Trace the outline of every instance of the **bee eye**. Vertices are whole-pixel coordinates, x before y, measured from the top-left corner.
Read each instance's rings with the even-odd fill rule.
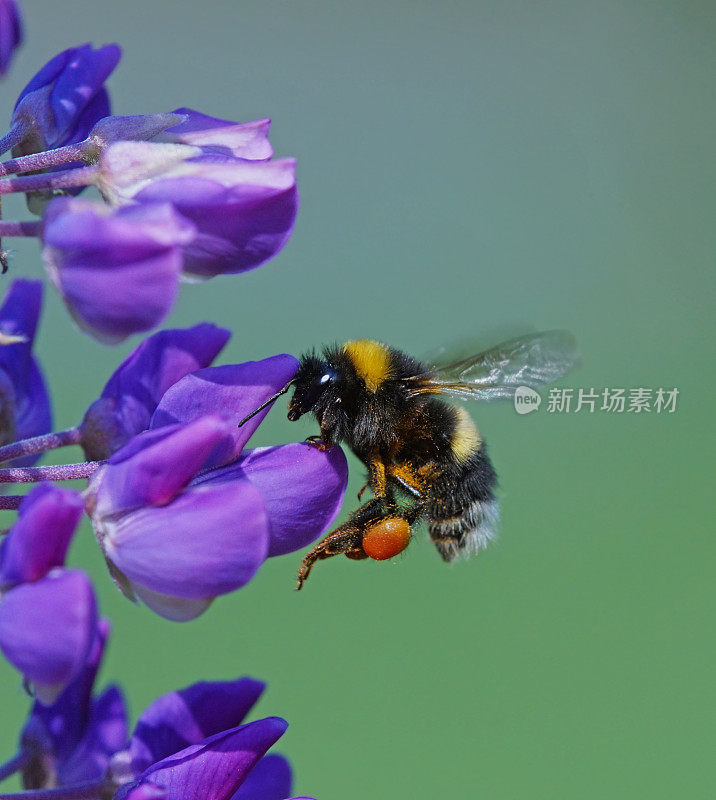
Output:
[[[324,385],[329,382],[333,380],[334,380],[334,373],[330,372],[327,372],[320,378],[319,383],[320,385]]]

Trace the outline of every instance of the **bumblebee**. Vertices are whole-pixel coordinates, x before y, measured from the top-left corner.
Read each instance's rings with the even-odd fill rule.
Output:
[[[512,398],[520,385],[532,388],[559,380],[577,360],[574,338],[565,331],[551,331],[520,337],[469,357],[444,359],[434,364],[424,363],[392,347],[373,340],[361,339],[326,348],[321,355],[303,355],[295,378],[261,407],[265,407],[293,386],[294,392],[288,407],[288,419],[294,421],[311,412],[320,424],[320,435],[308,437],[309,444],[324,449],[343,441],[367,467],[367,481],[358,498],[369,488],[373,498],[352,513],[347,522],[329,534],[302,559],[297,588],[301,588],[316,561],[343,554],[352,559],[388,559],[409,545],[413,526],[424,518],[433,543],[446,563],[479,552],[495,537],[499,513],[495,492],[497,477],[481,434],[465,407],[448,402],[444,398],[488,400]]]

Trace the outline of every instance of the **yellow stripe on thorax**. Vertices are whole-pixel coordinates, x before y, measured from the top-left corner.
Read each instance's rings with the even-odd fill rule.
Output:
[[[451,448],[454,455],[458,462],[466,462],[480,448],[482,441],[480,434],[475,424],[467,410],[463,407],[455,406],[456,418],[456,425],[451,438]]]
[[[359,377],[364,381],[369,391],[376,392],[380,385],[391,376],[391,359],[389,349],[381,343],[372,340],[360,339],[345,343],[342,349],[351,360]]]

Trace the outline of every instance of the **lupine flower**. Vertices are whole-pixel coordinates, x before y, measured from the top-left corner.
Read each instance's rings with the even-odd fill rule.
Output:
[[[65,50],[53,58],[36,74],[22,91],[16,103],[11,122],[15,143],[11,150],[14,157],[37,153],[83,141],[97,121],[110,114],[110,101],[104,82],[117,65],[121,55],[120,49],[115,43],[94,50],[89,43]],[[50,190],[34,190],[26,193],[27,207],[35,214],[42,214],[46,203],[54,196]],[[66,194],[77,194],[81,188],[64,190]],[[47,171],[54,172],[58,167],[50,167]]]
[[[99,398],[90,405],[80,425],[82,447],[88,460],[105,460],[127,443],[132,437],[148,429],[152,415],[165,392],[176,382],[195,370],[209,366],[225,345],[231,334],[228,330],[209,323],[202,323],[188,329],[170,329],[153,334],[138,346],[122,363],[108,381]]]
[[[123,800],[158,796],[171,800],[230,800],[265,754],[285,732],[288,723],[278,717],[268,717],[212,736],[152,765],[141,774],[136,781],[120,788],[115,795],[114,800]],[[165,791],[163,795],[137,794],[143,787],[145,792],[157,789]]]
[[[5,538],[0,555],[0,583],[3,593],[0,603],[0,650],[34,687],[38,699],[45,704],[51,703],[83,669],[96,636],[97,626],[96,600],[89,580],[83,572],[63,568],[65,552],[83,511],[83,500],[77,493],[50,485],[40,485],[30,492],[20,506],[18,519]]]
[[[21,92],[15,106],[12,123],[21,123],[25,132],[21,141],[13,150],[15,156],[39,152],[84,140],[97,121],[110,113],[110,101],[104,82],[116,66],[121,56],[120,48],[114,43],[95,50],[89,43],[63,51],[49,61],[31,80]]]
[[[205,611],[215,597],[241,587],[251,579],[267,556],[283,554],[305,546],[323,533],[339,511],[347,479],[347,465],[340,447],[324,452],[298,443],[241,452],[266,411],[239,429],[235,422],[285,385],[297,371],[297,360],[284,355],[258,362],[200,370],[175,383],[163,397],[153,415],[149,430],[135,437],[92,476],[87,492],[88,509],[100,544],[117,583],[130,598],[138,597],[159,614],[173,620],[190,620]]]
[[[0,333],[10,344],[0,344],[0,445],[46,433],[51,430],[52,422],[49,395],[38,365],[32,354],[32,349],[39,319],[42,300],[42,284],[36,281],[16,280],[11,285],[0,308]],[[26,466],[35,462],[38,457],[31,456],[11,462],[16,466]]]
[[[9,67],[15,51],[22,44],[23,36],[22,21],[19,8],[16,0],[0,0],[0,77],[4,77]]]
[[[154,137],[154,141],[162,141],[197,146],[208,152],[250,160],[268,160],[274,154],[268,138],[270,119],[262,119],[245,123],[238,123],[209,116],[189,108],[178,108],[173,113],[185,117],[182,121]]]
[[[108,778],[118,786],[133,781],[153,765],[209,737],[240,725],[265,689],[265,683],[249,678],[242,678],[234,681],[214,682],[201,682],[163,696],[154,701],[140,716],[127,746],[115,753],[109,769]]]
[[[111,756],[125,746],[128,735],[125,704],[120,689],[112,685],[96,697],[92,697],[92,688],[99,668],[109,632],[109,622],[100,619],[96,637],[83,668],[52,705],[46,706],[36,701],[21,735],[20,752],[29,753],[29,760],[23,770],[23,784],[26,789],[36,789],[77,784],[101,779],[108,767]]]
[[[45,215],[43,233],[43,257],[50,277],[79,326],[100,340],[110,343],[119,342],[134,333],[146,331],[157,326],[168,313],[174,302],[183,261],[182,248],[196,236],[194,226],[176,213],[169,204],[151,203],[111,211],[101,203],[70,198],[56,198],[49,206]]]
[[[182,162],[166,170],[162,175],[152,180],[114,187],[114,198],[123,202],[156,203],[171,203],[178,212],[196,226],[197,236],[184,247],[184,273],[202,278],[241,272],[257,267],[278,253],[288,240],[293,228],[298,205],[294,160],[256,161],[217,156],[205,155]]]

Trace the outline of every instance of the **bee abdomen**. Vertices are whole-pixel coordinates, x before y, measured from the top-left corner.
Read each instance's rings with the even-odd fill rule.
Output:
[[[499,506],[496,498],[486,501],[476,500],[461,514],[445,520],[429,520],[429,532],[432,540],[443,559],[449,563],[459,557],[467,557],[485,549],[490,542],[496,538],[499,519]]]
[[[496,537],[499,518],[499,506],[493,492],[497,481],[495,471],[483,447],[473,454],[468,463],[459,472],[445,475],[442,485],[437,486],[433,499],[426,510],[426,514],[431,538],[445,561],[452,561],[460,556],[470,556],[485,548]]]

